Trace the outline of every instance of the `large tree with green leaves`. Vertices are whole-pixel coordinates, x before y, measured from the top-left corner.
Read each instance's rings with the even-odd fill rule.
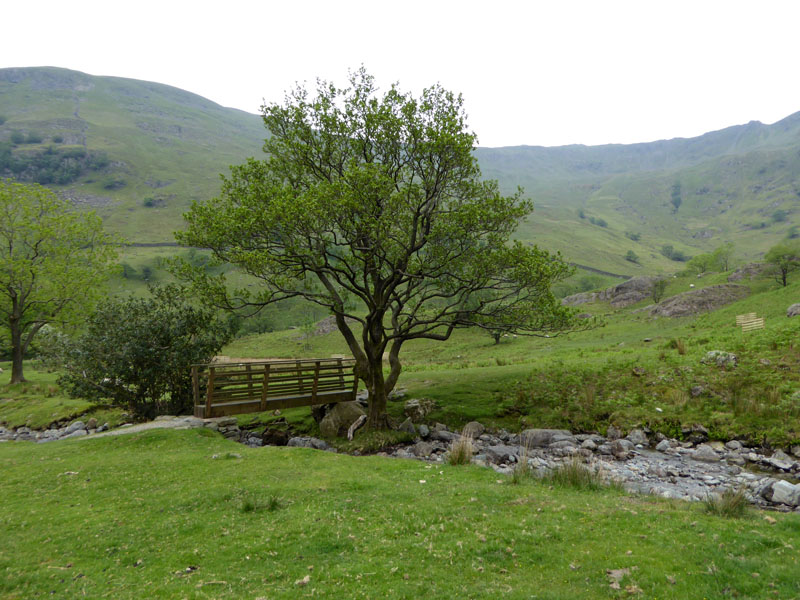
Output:
[[[788,285],[788,274],[794,271],[800,269],[800,242],[796,240],[791,240],[772,247],[765,255],[765,261],[771,265],[771,271],[776,280],[785,287]]]
[[[12,359],[11,383],[24,381],[23,357],[35,335],[47,323],[68,322],[92,307],[93,302],[103,294],[103,279],[116,255],[111,238],[103,232],[101,219],[92,213],[75,210],[49,190],[36,184],[26,185],[0,179],[0,315],[9,334]]]
[[[477,137],[467,129],[461,98],[437,86],[426,89],[418,99],[394,86],[381,93],[363,68],[350,75],[350,86],[343,88],[320,81],[314,97],[302,86],[290,92],[283,103],[262,106],[264,123],[270,134],[264,144],[265,158],[234,167],[224,180],[220,197],[205,203],[195,203],[185,216],[189,227],[177,237],[183,244],[211,249],[218,260],[236,265],[262,283],[257,288],[229,291],[223,278],[185,265],[180,271],[217,304],[229,308],[260,306],[299,296],[329,309],[356,360],[357,373],[369,391],[368,424],[375,429],[386,426],[386,401],[401,372],[400,352],[404,343],[416,339],[447,340],[456,329],[471,327],[531,334],[556,334],[572,326],[571,312],[554,299],[549,286],[572,272],[559,256],[510,239],[520,221],[533,209],[520,190],[512,196],[501,195],[496,182],[483,180],[473,152]]]

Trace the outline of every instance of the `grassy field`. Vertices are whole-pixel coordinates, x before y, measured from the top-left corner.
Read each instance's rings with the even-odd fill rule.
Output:
[[[613,489],[597,492],[551,486],[535,481],[515,485],[490,470],[372,457],[351,457],[295,448],[245,448],[206,430],[166,431],[39,445],[30,443],[0,444],[2,510],[0,514],[0,597],[8,599],[58,598],[419,598],[662,598],[798,598],[800,516],[774,514],[774,523],[755,511],[740,519],[724,519],[704,513],[703,506],[627,496]],[[625,569],[616,590],[607,571]]]

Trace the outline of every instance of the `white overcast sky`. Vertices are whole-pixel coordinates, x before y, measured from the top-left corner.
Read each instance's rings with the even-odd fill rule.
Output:
[[[753,0],[519,1],[379,0],[178,2],[167,0],[113,1],[9,1],[3,6],[0,39],[0,67],[57,66],[99,75],[111,75],[160,82],[197,93],[220,104],[256,113],[263,101],[282,101],[284,91],[298,81],[313,82],[318,76],[344,84],[348,69],[364,64],[384,88],[394,81],[415,93],[435,82],[464,95],[470,125],[484,146],[628,143],[695,135],[752,120],[772,123],[800,109],[800,0]]]

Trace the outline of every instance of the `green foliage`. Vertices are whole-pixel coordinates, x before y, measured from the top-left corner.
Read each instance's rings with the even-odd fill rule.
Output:
[[[59,135],[53,135],[51,139],[53,142],[59,144],[63,143],[64,139],[63,136]]]
[[[20,181],[44,184],[66,184],[74,182],[81,176],[91,172],[104,169],[109,163],[107,156],[104,152],[87,151],[81,147],[65,148],[57,149],[51,146],[34,152],[12,152],[11,148],[0,145],[0,176],[11,176]]]
[[[630,240],[638,242],[641,238],[641,234],[637,232],[626,232],[625,235]]]
[[[600,227],[607,228],[608,224],[604,219],[600,218],[593,217],[589,217],[589,222]]]
[[[0,126],[1,126],[7,121],[7,117],[3,116],[5,115],[0,115]]]
[[[572,460],[561,464],[546,474],[543,478],[545,482],[556,486],[581,490],[596,491],[611,484],[607,483],[599,472],[591,468],[577,459]]]
[[[800,268],[800,241],[795,240],[791,240],[772,247],[766,254],[764,260],[771,265],[774,278],[785,287],[788,285],[788,274]]]
[[[783,210],[776,210],[771,217],[773,223],[779,223],[787,221],[788,217],[787,211]]]
[[[681,182],[675,182],[671,189],[671,193],[670,202],[673,207],[673,213],[677,213],[682,203],[681,190]]]
[[[214,277],[185,263],[175,270],[220,307],[262,306],[299,296],[332,312],[370,393],[370,427],[386,425],[386,399],[400,375],[400,349],[405,342],[414,339],[447,340],[456,329],[478,327],[489,331],[511,327],[523,333],[556,332],[572,326],[571,311],[559,305],[548,287],[572,272],[559,256],[509,240],[520,221],[533,208],[520,191],[510,197],[501,194],[496,182],[483,179],[473,152],[477,138],[467,128],[461,98],[437,86],[425,90],[417,99],[393,86],[381,97],[371,76],[362,69],[352,74],[346,90],[321,81],[315,98],[302,87],[290,92],[285,103],[264,106],[264,122],[271,135],[263,145],[268,158],[234,167],[223,183],[222,196],[204,204],[195,203],[187,215],[188,229],[176,235],[182,244],[211,249],[217,259],[237,266],[261,284],[253,291],[243,288],[231,293],[222,275]],[[369,332],[358,340],[350,323],[367,326]],[[389,353],[390,373],[384,375],[382,356]]]
[[[94,399],[110,399],[114,404],[126,407],[138,416],[152,418],[158,414],[183,414],[192,410],[191,365],[209,361],[230,338],[230,332],[211,310],[190,305],[181,290],[174,286],[153,289],[153,296],[145,299],[128,298],[104,301],[86,322],[84,333],[74,339],[55,333],[48,336],[45,351],[48,361],[65,370],[59,382],[73,396]]]
[[[625,256],[625,260],[629,261],[630,262],[638,264],[639,262],[639,258],[637,254],[632,250],[628,250]]]
[[[786,238],[792,240],[790,239],[795,239],[800,238],[800,228],[799,230],[797,226],[793,226],[787,231],[787,235]]]
[[[38,185],[25,185],[6,180],[0,180],[0,270],[0,316],[8,329],[13,362],[12,382],[23,381],[22,358],[37,332],[48,323],[70,323],[80,319],[82,315],[103,294],[102,285],[116,256],[116,248],[113,240],[103,232],[102,221],[92,213],[78,212],[52,192]]]
[[[721,272],[725,272],[729,270],[734,248],[733,244],[729,242],[720,246],[710,253],[706,253],[695,256],[687,263],[686,272],[693,274],[699,274],[716,271]]]
[[[16,145],[25,143],[26,137],[24,133],[19,131],[13,131],[10,136],[11,143]]]
[[[669,282],[665,279],[658,279],[653,284],[651,295],[654,303],[659,303],[663,296]]]
[[[684,262],[689,261],[691,257],[687,256],[686,254],[681,251],[674,249],[672,245],[663,245],[660,251],[662,255],[674,261],[679,262]]]
[[[150,197],[146,197],[142,202],[143,207],[151,208],[155,206],[156,202],[154,198]]]

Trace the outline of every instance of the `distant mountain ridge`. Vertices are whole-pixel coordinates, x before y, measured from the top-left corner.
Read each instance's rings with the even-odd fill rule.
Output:
[[[756,258],[800,223],[800,112],[769,126],[754,121],[694,137],[627,145],[476,148],[484,176],[498,179],[503,190],[511,191],[521,184],[535,201],[536,211],[519,232],[520,239],[561,251],[568,260],[603,271],[634,274],[681,269],[681,265],[661,254],[664,244],[688,254],[706,251],[726,241],[733,241],[741,258]],[[40,178],[76,203],[95,207],[109,226],[133,242],[148,244],[172,242],[172,232],[182,226],[181,215],[193,201],[201,201],[219,193],[219,174],[250,156],[260,156],[265,133],[260,116],[221,106],[198,95],[166,85],[116,77],[103,77],[52,67],[0,69],[0,175]],[[670,193],[677,183],[682,201],[677,212],[671,202]],[[637,263],[626,259],[629,250],[638,257]]]

